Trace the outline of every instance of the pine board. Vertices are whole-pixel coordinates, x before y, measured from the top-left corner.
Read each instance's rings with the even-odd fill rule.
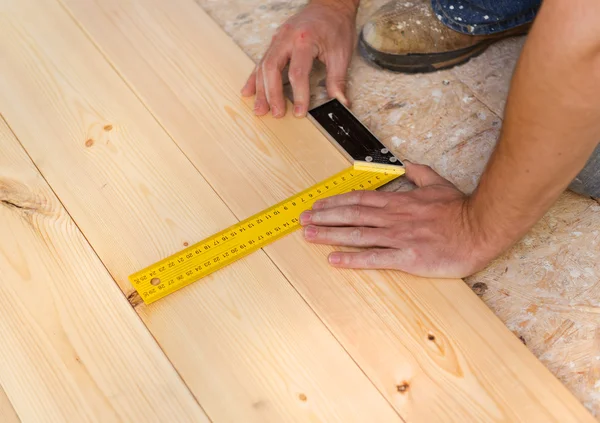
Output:
[[[23,422],[99,421],[106,422],[167,420],[208,422],[200,407],[127,301],[87,242],[0,117],[0,250],[0,307],[2,314],[0,321],[0,385],[10,393],[13,403]],[[5,422],[5,413],[0,405],[0,421]],[[2,394],[0,404],[9,399]]]
[[[149,307],[140,304],[126,278],[128,274],[182,248],[185,243],[202,238],[235,222],[236,218],[58,3],[54,1],[4,0],[0,3],[0,54],[7,59],[0,62],[0,107],[19,139],[39,169],[140,316],[210,418],[216,422],[277,422],[290,421],[355,422],[401,422],[400,418],[263,251]]]
[[[324,255],[329,249],[305,245],[298,234],[272,245],[265,250],[404,418],[410,421],[499,421],[594,421],[583,408],[478,299],[462,281],[425,280],[390,272],[333,271],[325,264]],[[252,118],[250,101],[240,102],[237,92],[254,65],[191,0],[159,1],[93,1],[62,0],[80,23],[191,160],[239,218],[243,218],[348,165],[307,121],[289,117],[279,121]],[[398,393],[398,387],[406,383],[409,389]],[[430,333],[435,335],[435,341],[427,340]]]

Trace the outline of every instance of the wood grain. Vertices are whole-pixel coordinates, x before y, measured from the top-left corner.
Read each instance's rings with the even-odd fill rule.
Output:
[[[265,249],[378,387],[407,421],[573,421],[593,421],[590,415],[496,318],[461,280],[426,280],[391,272],[334,271],[326,265],[324,254],[330,249],[306,245],[298,233]],[[308,122],[290,117],[280,120],[252,118],[251,102],[238,100],[238,92],[253,65],[211,20],[189,0],[106,1],[102,2],[63,0],[77,19],[193,162],[240,219],[348,165]]]
[[[137,310],[209,416],[214,422],[401,422],[399,417],[263,251],[259,252],[147,308],[140,304],[126,278],[128,274],[237,221],[231,212],[57,2],[28,0],[5,0],[0,2],[3,19],[0,25],[0,74],[0,104],[18,137],[77,224]]]
[[[0,385],[0,421],[4,423],[20,423],[20,420],[13,407],[9,399],[4,391]]]
[[[600,230],[600,205],[592,200],[566,191],[548,214],[513,248],[482,271],[464,280],[502,321],[596,418],[600,418],[600,390],[595,386],[600,376],[600,338],[597,334],[600,320],[597,306],[600,302]],[[399,156],[428,164],[467,193],[474,189],[497,140],[501,125],[502,106],[508,93],[510,78],[525,37],[515,37],[496,43],[480,56],[459,67],[434,73],[409,75],[383,71],[370,65],[356,51],[350,67],[348,85],[353,112],[389,147]],[[255,62],[261,58],[278,25],[307,4],[304,0],[220,0],[195,0]],[[326,100],[325,67],[315,66],[311,74],[311,105],[317,105]],[[374,12],[389,0],[361,1],[356,22],[359,30]]]
[[[14,405],[24,422],[97,421],[105,422],[174,420],[181,421],[208,422],[206,416],[93,251],[11,133],[4,121],[0,118],[0,260],[0,339],[0,383],[11,395]],[[5,422],[3,412],[0,406],[0,421]]]

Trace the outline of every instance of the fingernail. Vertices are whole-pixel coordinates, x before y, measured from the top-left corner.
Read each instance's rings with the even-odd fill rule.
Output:
[[[303,117],[304,114],[301,106],[295,106],[294,109],[294,115],[297,117]]]
[[[279,117],[281,116],[281,112],[279,108],[276,106],[274,106],[271,108],[273,117]]]
[[[304,231],[305,237],[310,238],[316,237],[318,230],[316,227],[312,226],[309,226],[304,229]]]
[[[339,264],[341,261],[341,255],[338,253],[334,253],[330,254],[328,259],[330,264]]]
[[[301,225],[304,225],[310,222],[311,220],[312,215],[311,212],[305,211],[300,216],[300,221]]]

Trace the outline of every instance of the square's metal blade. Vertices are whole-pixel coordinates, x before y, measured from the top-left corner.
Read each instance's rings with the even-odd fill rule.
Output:
[[[371,164],[403,166],[401,160],[392,154],[345,106],[336,99],[333,99],[309,111],[309,117],[328,138],[348,158],[353,161],[366,162]]]

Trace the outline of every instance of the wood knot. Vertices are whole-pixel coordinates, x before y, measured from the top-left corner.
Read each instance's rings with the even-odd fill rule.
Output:
[[[267,402],[263,400],[258,400],[252,404],[252,407],[256,409],[263,409],[267,407]]]
[[[106,124],[108,125],[105,125],[103,129],[108,132],[109,130],[110,132],[113,128],[114,127],[110,124]]]
[[[188,242],[184,242],[183,245],[184,246],[186,247],[190,244]]]
[[[302,394],[299,394],[299,397],[300,401],[305,402],[307,401],[307,397],[304,393],[300,393]]]
[[[427,337],[428,340],[431,341],[435,341],[436,337],[435,339],[435,335],[434,335],[430,333],[429,333]]]
[[[43,212],[43,209],[46,204],[46,199],[42,196],[31,191],[29,187],[17,181],[6,179],[4,180],[0,179],[0,204],[10,208],[27,212]]]
[[[138,292],[134,290],[134,291],[130,293],[127,297],[127,299],[131,305],[134,308],[144,302]]]
[[[402,382],[402,383],[396,386],[398,392],[403,394],[407,392],[410,386],[409,386],[408,382]]]
[[[85,141],[85,145],[86,147],[90,147],[94,145],[94,140],[90,138],[91,139],[89,139]]]

